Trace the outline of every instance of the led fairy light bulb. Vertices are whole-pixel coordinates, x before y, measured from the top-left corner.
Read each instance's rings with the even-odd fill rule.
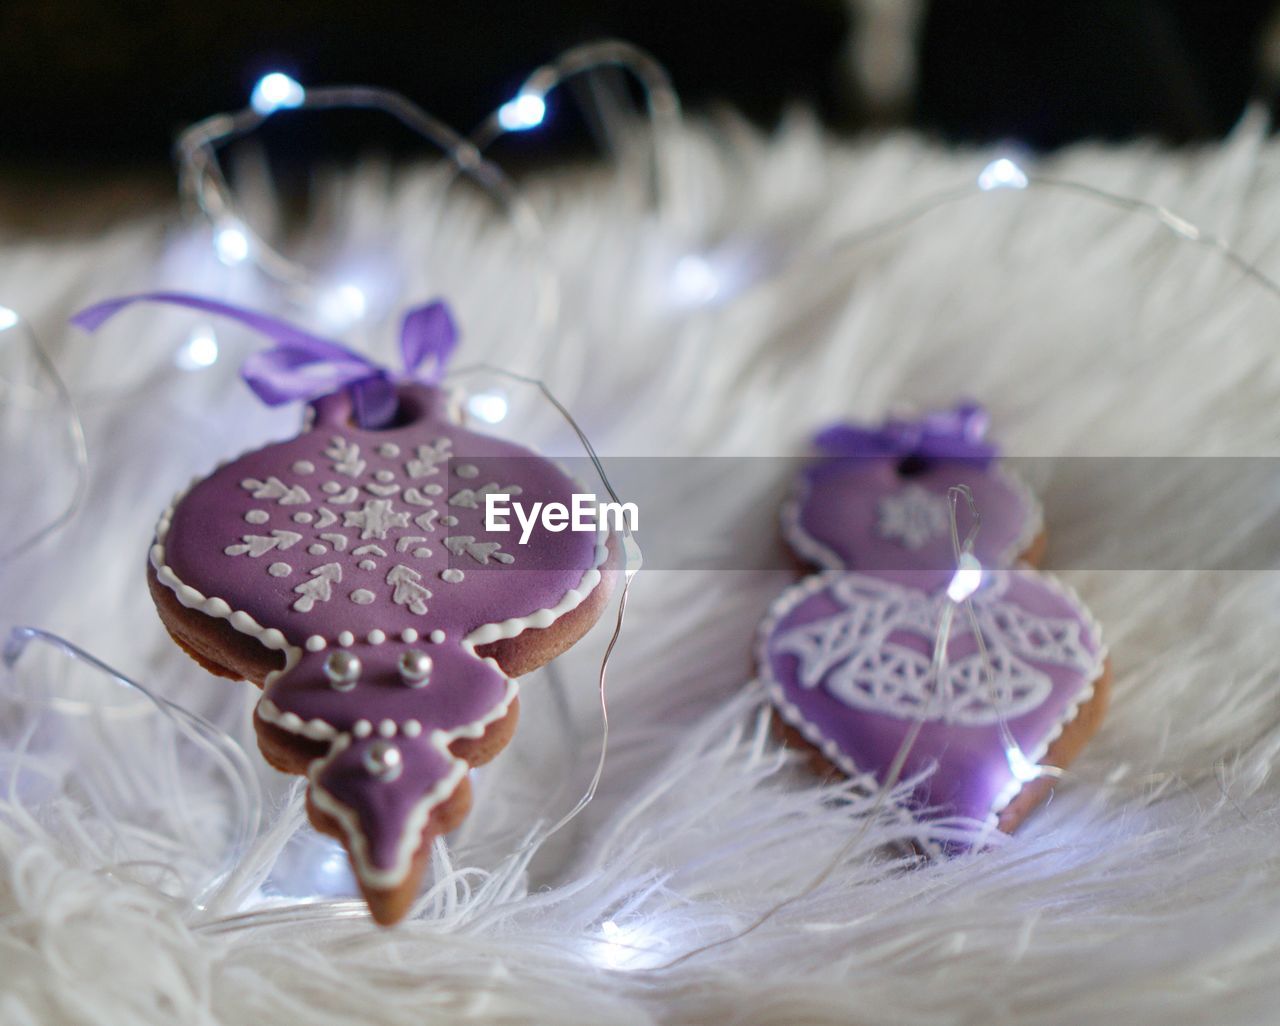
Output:
[[[289,75],[276,71],[264,75],[256,84],[251,94],[250,105],[254,111],[261,115],[266,116],[278,110],[296,108],[304,103],[306,96],[304,87]]]
[[[543,96],[533,92],[523,91],[499,108],[497,114],[498,123],[504,130],[514,132],[525,131],[538,127],[545,119],[547,107]]]

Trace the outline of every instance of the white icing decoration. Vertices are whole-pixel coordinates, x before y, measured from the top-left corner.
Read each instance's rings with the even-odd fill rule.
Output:
[[[410,567],[398,564],[387,574],[386,582],[394,588],[392,597],[394,604],[406,606],[412,612],[421,616],[427,612],[426,600],[433,594],[420,583],[423,575]]]
[[[442,516],[440,521],[442,525],[449,527],[456,526],[459,522],[457,517],[452,515]]]
[[[250,524],[259,525],[267,523],[271,517],[267,511],[258,509],[251,509],[244,514],[244,520]]]
[[[327,546],[320,543],[313,543],[308,548],[308,553],[314,555],[320,555],[325,554],[328,550]]]
[[[292,470],[299,475],[307,475],[315,472],[315,467],[314,463],[308,460],[298,460],[292,466]]]
[[[294,588],[294,592],[300,596],[293,604],[292,608],[299,612],[307,613],[319,602],[331,601],[333,585],[342,581],[342,569],[340,564],[333,562],[315,568],[310,571],[311,577]]]
[[[515,485],[501,486],[496,482],[490,482],[477,489],[464,488],[455,493],[448,501],[448,505],[472,509],[478,509],[484,507],[484,497],[489,494],[505,494],[518,497],[522,492],[521,486]]]
[[[251,492],[254,499],[276,499],[280,505],[299,505],[310,501],[310,495],[300,486],[288,487],[276,477],[270,476],[265,482],[250,478],[241,481],[241,487]]]
[[[375,495],[381,497],[389,497],[394,495],[400,491],[400,484],[380,484],[371,482],[365,485],[366,490]]]
[[[350,631],[345,630],[339,633],[338,638],[339,644],[343,647],[351,647],[354,643],[355,639],[354,634]]]
[[[341,552],[345,551],[349,540],[345,535],[338,533],[324,533],[319,536],[322,540],[329,542],[336,551]]]
[[[432,550],[424,546],[413,549],[413,556],[417,558],[429,558],[432,554]]]
[[[319,635],[313,635],[307,638],[305,647],[310,652],[317,652],[322,651],[328,646],[325,638]]]
[[[446,638],[446,635],[444,631],[440,629],[436,629],[430,632],[429,639],[433,644],[440,644],[444,642]]]
[[[274,562],[268,568],[268,573],[274,577],[285,577],[292,573],[292,566],[284,562]]]
[[[405,468],[408,475],[412,478],[416,479],[437,474],[439,465],[448,461],[451,457],[452,440],[445,436],[428,445],[419,445],[416,450],[416,458],[407,462]]]
[[[259,558],[267,552],[277,549],[285,551],[301,540],[302,536],[294,532],[281,529],[272,529],[270,536],[256,535],[243,535],[241,543],[232,545],[224,549],[224,553],[231,556],[238,556],[246,553],[252,558]]]
[[[384,458],[393,459],[400,455],[400,447],[394,443],[382,443],[377,448],[378,454]]]
[[[424,542],[428,540],[426,537],[420,536],[407,535],[399,538],[396,544],[396,551],[402,553],[419,542]]]
[[[305,511],[294,513],[292,518],[295,523],[304,524],[310,524],[314,518],[312,514]]]
[[[351,601],[358,605],[368,605],[375,601],[376,596],[373,592],[362,588],[353,591],[350,596]]]
[[[321,487],[323,492],[330,495],[340,493],[343,489],[343,485],[337,481],[327,481]]]
[[[355,502],[359,497],[358,489],[354,486],[350,486],[340,494],[335,494],[330,497],[329,501],[335,504],[345,505]]]
[[[369,559],[363,559],[358,564],[358,568],[362,570],[369,571],[376,569],[377,565],[376,561]]]
[[[356,738],[364,738],[369,736],[372,732],[372,725],[368,720],[360,719],[353,726],[353,732]]]
[[[391,501],[386,499],[366,500],[362,509],[344,512],[344,527],[361,527],[361,539],[366,540],[370,538],[385,539],[389,530],[408,526],[410,514],[406,512],[396,512]]]
[[[430,506],[434,505],[434,501],[416,487],[410,487],[403,492],[403,500],[409,504],[421,506]]]
[[[396,735],[396,726],[393,720],[389,719],[383,719],[379,725],[378,731],[381,736],[385,738],[389,738]]]
[[[410,627],[404,629],[401,633],[400,637],[403,642],[407,644],[413,644],[419,639],[419,632],[414,628]]]
[[[435,530],[436,520],[439,516],[439,510],[429,510],[414,517],[414,523],[421,529],[428,532],[432,532]],[[444,518],[443,522],[447,522],[450,518]]]
[[[330,446],[325,451],[325,455],[335,461],[332,468],[336,472],[355,478],[362,474],[366,466],[366,462],[360,458],[360,449],[358,444],[347,441],[340,436],[333,436]]]
[[[478,476],[479,470],[474,464],[461,464],[456,467],[455,472],[457,476],[466,479],[472,479]]]
[[[966,726],[985,726],[1003,717],[1013,720],[1040,706],[1051,693],[1052,680],[1034,664],[1066,666],[1085,675],[1095,658],[1085,646],[1079,620],[1035,616],[996,595],[979,590],[972,603],[990,660],[991,678],[986,678],[980,652],[949,660],[936,680],[932,673],[930,651],[947,598],[945,593],[930,594],[865,575],[849,575],[834,580],[827,592],[844,608],[840,613],[793,629],[773,640],[774,651],[794,655],[799,661],[797,679],[803,688],[821,687],[845,705],[907,720],[925,719]],[[907,635],[920,639],[922,652],[891,638]],[[968,630],[957,620],[957,637]]]
[[[373,629],[368,633],[367,638],[368,644],[376,646],[382,644],[386,639],[386,633],[379,629]]]
[[[448,583],[459,583],[464,580],[465,574],[459,569],[450,567],[440,572],[440,578]]]
[[[933,539],[946,535],[950,521],[950,509],[948,500],[944,495],[929,491],[916,484],[909,484],[896,493],[883,496],[877,504],[877,533],[885,539],[898,542],[910,551],[917,551]]]
[[[315,523],[316,529],[323,529],[333,524],[337,523],[337,516],[332,512],[326,508],[320,507],[318,511],[318,518]]]
[[[502,552],[500,543],[494,542],[479,542],[472,535],[445,537],[444,542],[447,549],[456,556],[468,555],[481,564],[488,564],[491,558],[500,563],[507,564],[514,563],[515,557],[508,553]]]
[[[395,480],[395,473],[389,470],[384,469],[376,472],[375,477],[377,481],[385,484]]]
[[[410,719],[404,723],[401,729],[403,734],[410,738],[415,738],[421,735],[422,729],[421,723],[415,719]]]
[[[371,554],[381,557],[385,557],[389,554],[383,548],[376,544],[370,543],[358,547],[353,550],[352,554],[356,556]]]

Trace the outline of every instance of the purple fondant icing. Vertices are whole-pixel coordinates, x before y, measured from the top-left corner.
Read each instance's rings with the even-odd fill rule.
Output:
[[[932,455],[946,448],[922,446],[920,453],[913,450],[910,439],[933,436],[907,430],[912,422],[888,421],[881,433],[898,447],[883,455],[826,455],[801,472],[795,495],[784,511],[784,526],[789,542],[802,557],[825,569],[845,568],[868,572],[911,570],[926,572],[933,583],[944,584],[955,569],[950,528],[949,488],[961,484],[969,487],[983,519],[973,552],[984,566],[1011,566],[1031,545],[1041,528],[1040,509],[1028,490],[1015,477],[997,466],[993,447],[984,445],[988,459],[948,458]],[[961,501],[956,512],[961,538],[967,533],[971,522],[967,504]],[[967,418],[971,433],[983,429],[985,418]],[[849,428],[859,436],[880,437],[878,432]],[[944,414],[931,414],[921,420],[924,425]],[[831,436],[837,429],[831,428],[820,437]]]
[[[1010,767],[999,728],[997,704],[1018,744],[1033,764],[1089,696],[1105,659],[1099,629],[1078,598],[1051,578],[1029,569],[988,571],[973,600],[991,659],[993,679],[985,682],[972,629],[963,613],[957,614],[948,648],[949,667],[939,685],[928,672],[945,593],[926,587],[928,574],[827,572],[804,580],[780,597],[761,629],[759,659],[762,676],[781,715],[849,775],[869,774],[881,781],[916,720],[924,723],[903,767],[905,777],[936,766],[914,799],[936,813],[984,820],[1004,806],[1022,786]]]
[[[456,789],[466,765],[446,751],[452,739],[481,735],[486,725],[504,715],[515,689],[493,661],[479,659],[473,648],[534,626],[547,626],[597,586],[604,545],[595,534],[535,530],[527,545],[516,545],[516,534],[488,534],[484,528],[484,493],[504,489],[524,502],[570,502],[576,484],[552,463],[517,445],[468,431],[448,417],[445,394],[431,386],[401,384],[399,425],[373,432],[354,426],[349,395],[339,392],[312,403],[310,428],[296,438],[246,454],[194,485],[172,510],[152,552],[161,579],[183,598],[184,587],[230,607],[212,611],[268,644],[272,630],[288,666],[268,682],[258,713],[285,730],[330,742],[330,754],[312,766],[312,800],[343,822],[357,869],[367,884],[390,887],[403,876],[427,813]],[[326,672],[327,659],[337,651],[357,656],[362,667],[354,686],[341,691]],[[401,674],[398,661],[406,651],[430,655],[430,673],[420,687]],[[390,749],[396,765],[381,773],[376,755]]]

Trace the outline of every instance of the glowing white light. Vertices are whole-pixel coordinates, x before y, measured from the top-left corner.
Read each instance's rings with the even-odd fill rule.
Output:
[[[1028,176],[1018,165],[1008,158],[1000,158],[988,164],[980,173],[977,180],[978,187],[985,192],[1001,188],[1024,189],[1028,186]]]
[[[261,115],[268,115],[277,110],[295,108],[301,105],[305,99],[305,91],[301,84],[286,74],[279,72],[272,72],[262,77],[255,86],[251,95],[250,104],[254,111]]]
[[[1008,745],[1006,749],[1006,756],[1011,773],[1019,781],[1025,783],[1039,778],[1042,774],[1041,767],[1031,762],[1017,745]]]
[[[674,266],[672,285],[678,299],[686,303],[696,304],[708,302],[716,296],[720,289],[720,281],[715,269],[706,257],[696,254],[687,254],[679,259]]]
[[[234,226],[227,226],[217,230],[214,237],[214,246],[219,260],[230,267],[241,263],[248,258],[250,250],[249,239],[247,235],[241,228]]]
[[[603,967],[615,970],[629,970],[659,964],[663,956],[653,931],[643,922],[632,921],[623,926],[610,918],[601,924],[599,933],[590,946],[592,960]]]
[[[962,602],[971,596],[981,585],[983,573],[981,565],[977,559],[970,552],[964,552],[958,562],[957,570],[947,588],[947,595],[953,602],[958,603]]]
[[[497,113],[498,123],[505,131],[525,131],[539,126],[546,116],[546,103],[542,96],[532,93],[521,93],[500,107]]]
[[[213,329],[207,326],[200,326],[194,329],[186,343],[175,354],[175,363],[183,370],[194,371],[209,367],[217,361],[219,354],[219,345]]]
[[[19,323],[20,318],[16,311],[4,306],[0,306],[0,330],[5,330],[14,326]]]
[[[479,420],[492,424],[496,424],[504,420],[508,412],[508,402],[505,396],[498,391],[476,393],[470,396],[467,401],[467,412]]]
[[[339,286],[321,297],[319,305],[320,314],[329,323],[339,326],[347,326],[365,315],[368,305],[368,300],[365,291],[355,284],[347,283]]]

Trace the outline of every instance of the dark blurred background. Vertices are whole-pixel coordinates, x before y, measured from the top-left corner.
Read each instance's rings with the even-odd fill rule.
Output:
[[[985,2],[981,0],[695,0],[542,0],[538,3],[365,0],[159,2],[0,0],[0,174],[13,178],[168,173],[170,144],[177,128],[208,113],[242,106],[259,75],[279,68],[307,83],[369,82],[399,89],[457,127],[467,130],[512,93],[529,69],[575,43],[604,36],[624,37],[650,50],[666,64],[691,109],[729,103],[766,127],[791,103],[806,102],[835,132],[852,133],[874,126],[906,124],[954,141],[1015,141],[1032,148],[1053,148],[1084,137],[1155,137],[1175,143],[1212,138],[1227,131],[1252,97],[1272,103],[1277,62],[1276,0],[1096,0],[1092,2]],[[323,143],[335,148],[369,138],[367,121],[358,130],[327,120]],[[295,132],[283,148],[292,153],[316,144],[316,132]],[[415,145],[388,132],[386,147]],[[549,139],[571,153],[573,135]]]

